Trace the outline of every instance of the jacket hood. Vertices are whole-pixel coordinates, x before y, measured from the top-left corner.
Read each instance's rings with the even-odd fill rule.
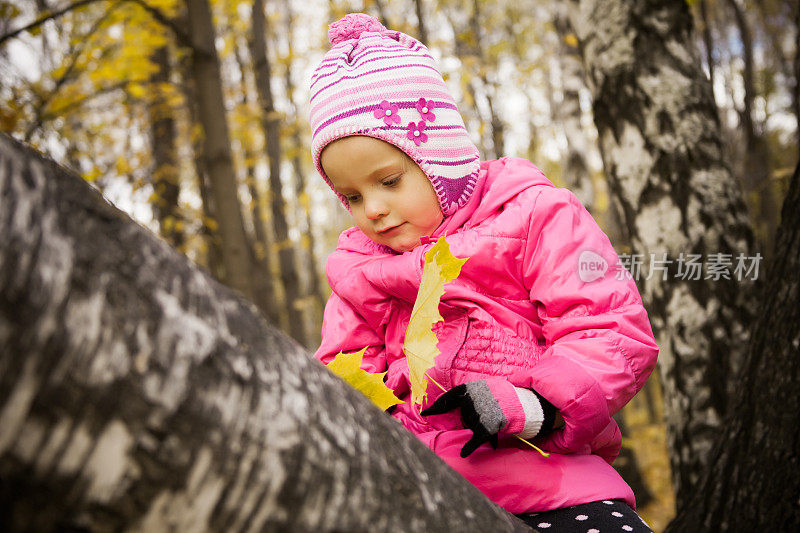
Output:
[[[461,207],[454,213],[444,219],[431,236],[435,238],[453,232],[465,224],[471,227],[477,225],[495,213],[506,203],[524,191],[532,187],[541,185],[554,187],[553,183],[545,177],[542,171],[527,159],[515,157],[504,157],[499,159],[481,162],[479,175],[475,190],[468,203]],[[380,253],[398,254],[389,248],[371,240],[357,227],[351,227],[339,236],[338,249],[369,254]]]

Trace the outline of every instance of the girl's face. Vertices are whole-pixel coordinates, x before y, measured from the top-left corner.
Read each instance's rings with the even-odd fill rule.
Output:
[[[320,157],[320,163],[335,189],[347,198],[351,212],[356,224],[370,239],[400,252],[408,251],[420,245],[420,237],[431,235],[444,218],[435,192],[432,185],[419,166],[401,150],[389,143],[367,136],[349,136],[337,140],[326,146]]]

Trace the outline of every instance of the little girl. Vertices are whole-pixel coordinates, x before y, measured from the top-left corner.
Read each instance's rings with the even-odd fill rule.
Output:
[[[325,308],[321,344],[315,356],[326,364],[338,353],[367,348],[361,367],[370,372],[387,372],[385,382],[403,402],[390,414],[493,501],[536,528],[554,531],[651,531],[633,510],[635,495],[611,465],[620,450],[621,434],[612,416],[641,388],[654,367],[658,350],[636,286],[623,270],[609,240],[570,191],[556,188],[530,161],[511,157],[482,162],[437,66],[426,47],[408,35],[384,28],[375,17],[354,13],[329,26],[331,48],[313,74],[310,87],[312,154],[317,169],[351,214],[356,226],[343,232],[327,263],[327,277],[333,292]],[[419,285],[425,252],[444,234],[455,257],[468,258],[458,278],[448,284],[439,308],[444,320],[434,326],[441,352],[429,374],[449,392],[430,386],[421,411],[410,402],[409,372],[402,346]],[[547,458],[514,436],[526,438],[551,454]]]

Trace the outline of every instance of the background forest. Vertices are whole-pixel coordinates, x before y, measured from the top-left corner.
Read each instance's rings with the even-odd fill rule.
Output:
[[[318,344],[323,305],[329,293],[323,263],[350,219],[311,165],[307,86],[311,72],[328,48],[327,24],[352,11],[365,12],[427,44],[439,64],[484,160],[515,155],[532,160],[557,185],[570,188],[601,224],[621,256],[648,252],[638,282],[658,335],[693,312],[662,296],[675,288],[647,267],[652,253],[698,252],[697,248],[658,240],[667,211],[651,208],[659,203],[626,204],[619,181],[609,180],[609,164],[627,160],[603,143],[602,117],[611,112],[593,84],[571,2],[520,0],[289,1],[285,0],[0,0],[0,129],[76,171],[116,205],[228,285],[244,293],[274,323],[312,352]],[[800,8],[796,0],[689,0],[693,29],[688,47],[700,61],[705,82],[711,87],[727,184],[745,201],[737,217],[750,218],[746,247],[735,251],[770,261],[782,204],[799,157],[798,126],[800,119]],[[719,314],[713,325],[696,325],[697,337],[658,337],[663,361],[642,392],[617,416],[625,438],[623,453],[615,465],[636,491],[640,513],[658,532],[664,529],[688,494],[722,418],[737,363],[693,359],[689,345],[713,357],[736,345],[736,334],[751,324],[735,310],[744,305],[738,296],[719,296]],[[694,233],[714,234],[737,231],[711,220]],[[622,109],[630,94],[611,94]],[[682,143],[678,130],[663,142]],[[649,2],[656,8],[681,2]],[[706,255],[727,250],[705,247]]]

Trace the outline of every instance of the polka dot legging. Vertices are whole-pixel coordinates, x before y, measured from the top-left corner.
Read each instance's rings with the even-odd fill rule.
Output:
[[[528,513],[515,515],[528,525],[542,533],[552,532],[563,533],[622,533],[626,532],[641,533],[652,533],[651,529],[632,508],[622,501],[618,500],[603,500],[537,513]]]

